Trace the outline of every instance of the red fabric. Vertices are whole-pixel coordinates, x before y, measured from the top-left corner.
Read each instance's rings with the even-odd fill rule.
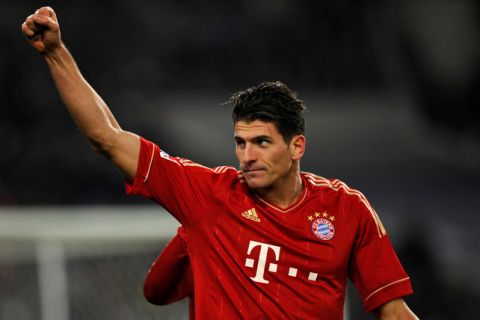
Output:
[[[162,205],[181,222],[185,229],[188,252],[194,280],[195,312],[197,319],[342,319],[346,280],[349,275],[360,292],[366,310],[370,311],[386,301],[413,293],[409,279],[398,260],[391,244],[373,210],[360,192],[349,188],[338,180],[329,180],[302,172],[304,193],[294,205],[282,210],[263,201],[250,192],[239,177],[239,172],[232,167],[207,168],[186,160],[169,156],[152,143],[142,138],[137,176],[132,185],[127,183],[127,192],[150,198]]]
[[[153,263],[144,281],[144,294],[147,300],[153,304],[162,305],[169,304],[183,299],[187,297],[193,298],[193,279],[190,267],[188,255],[184,237],[183,227],[179,227],[177,235],[168,243]],[[190,307],[190,318],[194,319],[193,304]]]

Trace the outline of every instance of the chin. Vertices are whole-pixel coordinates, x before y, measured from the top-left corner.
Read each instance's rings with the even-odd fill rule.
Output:
[[[268,183],[264,181],[260,181],[257,179],[246,179],[247,186],[251,189],[254,190],[264,189],[268,187],[269,185]]]

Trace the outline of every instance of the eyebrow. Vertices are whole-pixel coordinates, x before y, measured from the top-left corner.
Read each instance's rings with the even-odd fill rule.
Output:
[[[263,140],[267,140],[271,141],[272,139],[272,137],[267,135],[260,135],[258,136],[252,137],[252,138],[248,140],[252,141]],[[236,141],[240,140],[244,141],[245,139],[245,138],[237,136],[234,136],[234,138]]]

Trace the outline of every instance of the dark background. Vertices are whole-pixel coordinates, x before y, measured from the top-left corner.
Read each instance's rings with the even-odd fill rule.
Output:
[[[42,58],[27,45],[19,29],[23,20],[37,8],[47,4],[54,8],[60,21],[63,38],[87,79],[108,104],[122,127],[154,141],[171,154],[189,158],[206,165],[235,165],[229,105],[222,105],[232,93],[266,80],[282,80],[297,92],[307,105],[307,153],[302,163],[303,169],[330,178],[339,178],[365,193],[381,217],[416,290],[406,301],[422,319],[474,319],[480,299],[479,242],[477,227],[480,221],[480,128],[479,101],[480,61],[480,4],[474,0],[304,1],[283,0],[205,1],[58,1],[9,1],[0,3],[0,135],[2,143],[0,161],[0,206],[21,206],[116,204],[145,204],[145,200],[125,196],[120,175],[107,161],[93,152],[71,121],[60,100]]]

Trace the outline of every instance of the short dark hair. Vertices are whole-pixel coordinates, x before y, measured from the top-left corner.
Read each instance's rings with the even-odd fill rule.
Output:
[[[273,122],[287,143],[291,140],[294,135],[305,133],[305,127],[304,112],[306,109],[304,102],[298,98],[297,94],[280,81],[273,82],[263,82],[258,85],[236,93],[229,99],[233,106],[232,117],[233,122],[244,121],[251,122],[249,121],[260,120],[268,122]]]

